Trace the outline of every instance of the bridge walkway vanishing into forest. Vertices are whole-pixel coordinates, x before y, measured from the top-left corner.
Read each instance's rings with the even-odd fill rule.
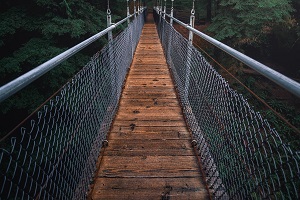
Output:
[[[95,183],[92,194],[92,199],[186,199],[208,199],[208,192],[205,187],[199,168],[198,162],[191,144],[191,136],[186,126],[181,109],[161,45],[154,22],[145,24],[125,85],[120,102],[119,108],[111,130],[108,136],[108,147],[104,148],[99,160],[100,167],[95,179]]]
[[[111,14],[107,11],[108,28],[100,32],[8,83],[0,87],[0,103],[6,99],[103,36],[108,35],[108,43],[90,59],[88,63],[66,84],[17,127],[0,139],[0,199],[105,199],[231,199],[300,199],[300,151],[291,146],[284,136],[285,131],[274,129],[264,116],[253,108],[243,95],[234,90],[193,44],[193,34],[199,36],[294,94],[300,98],[300,84],[201,32],[193,28],[194,12],[191,12],[190,26],[173,17],[166,12],[165,6],[155,7],[153,14],[156,25],[151,21],[145,25],[146,7],[140,7],[131,14],[127,5],[128,16],[115,24],[111,24]],[[173,26],[173,21],[189,31],[189,39],[184,38]],[[111,32],[126,22],[128,26],[113,39]]]

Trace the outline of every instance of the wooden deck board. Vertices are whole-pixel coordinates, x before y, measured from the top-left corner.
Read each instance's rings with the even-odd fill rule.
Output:
[[[203,183],[197,160],[192,147],[190,135],[186,126],[169,71],[157,33],[154,23],[145,24],[145,25],[128,75],[119,105],[119,109],[108,137],[109,145],[103,150],[99,160],[100,166],[96,176],[90,198],[95,199],[190,199],[208,199],[208,194]]]
[[[109,151],[105,151],[104,154],[106,156],[158,156],[194,156],[194,152],[189,146],[189,142],[190,142],[188,138],[184,139],[167,139],[163,140],[159,139],[150,139],[146,140],[136,139],[132,139],[130,143],[119,145],[123,142],[118,139],[112,140],[110,143],[111,147]]]
[[[114,178],[98,178],[99,183],[95,189],[96,190],[95,197],[97,199],[119,199],[122,195],[122,199],[139,200],[143,199],[152,200],[169,199],[192,200],[199,199],[199,196],[205,196],[207,192],[205,189],[198,187],[199,177],[187,178],[181,177],[175,178],[147,178],[144,177],[140,178],[126,178],[118,179],[118,181]],[[109,192],[113,189],[114,192]]]
[[[161,140],[163,137],[165,141],[166,140],[173,140],[190,139],[190,135],[186,132],[182,131],[183,132],[169,131],[171,130],[166,130],[161,132],[157,132],[151,131],[153,132],[145,131],[125,132],[118,132],[120,131],[115,132],[111,132],[109,138],[111,140],[122,138],[128,140],[132,140],[136,139],[143,140]]]
[[[147,108],[155,106],[156,108],[159,107],[178,107],[179,105],[177,99],[172,99],[174,98],[168,99],[157,99],[153,98],[155,99],[124,99],[120,102],[119,106],[122,107],[140,107]]]
[[[182,177],[201,177],[199,172],[198,167],[195,156],[152,156],[145,155],[141,156],[133,156],[129,157],[125,156],[104,156],[101,164],[102,166],[98,174],[98,177],[135,177],[169,177],[167,178],[175,177],[173,178]]]

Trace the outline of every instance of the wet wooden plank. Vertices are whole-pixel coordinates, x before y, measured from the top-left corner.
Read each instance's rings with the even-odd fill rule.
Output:
[[[125,126],[134,127],[134,128],[138,126],[155,126],[159,127],[168,126],[168,127],[173,126],[177,127],[178,126],[186,126],[185,122],[182,120],[175,120],[173,121],[168,119],[151,121],[145,120],[146,121],[135,119],[136,120],[132,120],[128,119],[130,120],[122,120],[115,121],[114,126],[121,126],[119,127]]]
[[[132,80],[125,85],[126,86],[129,88],[134,88],[139,89],[144,87],[145,88],[149,87],[154,88],[159,88],[157,87],[162,86],[162,89],[168,88],[169,89],[173,89],[174,87],[174,85],[168,81],[164,81],[161,79],[158,81],[148,80],[142,79],[140,79],[135,81],[133,80]]]
[[[125,94],[124,92],[122,98],[132,98],[136,99],[139,98],[144,99],[161,98],[176,98],[176,94],[172,93],[162,93],[164,92],[158,93],[135,93],[137,92],[132,93],[126,92]],[[142,95],[144,96],[141,96]]]
[[[139,43],[127,78],[119,105],[119,109],[108,137],[108,146],[102,150],[102,154],[99,158],[100,167],[95,177],[94,184],[91,194],[90,199],[194,199],[207,199],[208,194],[203,183],[197,160],[192,147],[190,134],[186,126],[170,74],[154,24],[146,24]]]
[[[98,180],[101,184],[98,185],[96,189],[99,190],[108,190],[112,188],[117,190],[118,189],[128,190],[147,189],[149,188],[163,192],[165,188],[169,188],[171,192],[172,191],[176,190],[183,191],[203,191],[203,189],[199,188],[198,188],[200,180],[197,177],[188,179],[189,178],[180,178],[176,179],[168,178],[158,178],[154,177],[156,178],[125,178],[118,182],[115,181],[115,178],[111,178],[106,180],[103,178],[99,178]]]
[[[124,117],[129,117],[125,120],[128,121],[160,121],[166,120],[166,117],[168,117],[168,120],[173,121],[182,121],[183,119],[184,118],[175,115],[173,116],[158,116],[154,114],[148,115],[142,115],[144,114],[137,115],[131,114],[127,115],[123,114],[125,115],[119,115],[114,119],[119,120],[123,120]]]
[[[146,58],[142,59],[141,57],[140,59],[136,59],[136,62],[139,64],[166,64],[166,61],[161,59]]]
[[[157,99],[153,98],[155,99],[122,99],[119,104],[120,108],[123,107],[142,107],[146,108],[151,107],[179,107],[179,103],[178,100],[173,98],[169,99],[166,98],[162,99]]]
[[[148,66],[144,66],[144,68],[142,71],[141,68],[136,68],[131,70],[130,73],[131,74],[139,73],[149,75],[149,74],[153,74],[154,72],[154,74],[158,73],[167,74],[165,73],[169,74],[169,70],[168,69],[160,68],[149,68]]]
[[[166,140],[156,139],[133,139],[123,144],[120,139],[116,139],[109,142],[109,146],[104,153],[105,156],[139,156],[194,156],[194,152],[190,147],[191,143],[190,139],[176,139],[174,140],[170,139]]]
[[[165,139],[163,140],[190,139],[190,134],[186,131],[182,131],[162,130],[160,129],[161,132],[156,132],[152,130],[148,131],[131,131],[131,129],[127,129],[127,130],[122,129],[122,131],[114,131],[110,132],[109,138],[107,139],[112,140],[123,138],[121,139],[125,140],[144,139],[155,140],[153,139],[160,140],[163,138]],[[139,127],[142,128],[146,128],[144,127]],[[139,128],[138,126],[137,129]]]
[[[179,133],[184,132],[188,132],[188,129],[185,127],[187,126],[182,127],[166,126],[162,127],[158,127],[150,126],[152,127],[146,126],[135,126],[134,129],[130,126],[113,126],[111,130],[111,132],[129,132],[133,134],[142,133],[159,133],[170,132]],[[160,139],[164,139],[163,137]]]
[[[138,68],[144,67],[142,68],[147,67],[149,69],[155,68],[166,69],[166,66],[162,65],[159,65],[154,63],[142,64],[138,64],[136,63],[134,68],[140,69]]]
[[[97,177],[153,177],[169,177],[167,178],[176,177],[201,177],[195,156],[152,156],[145,155],[141,156],[135,156],[131,157],[123,156],[103,156],[101,164],[102,166],[99,171]]]
[[[182,120],[184,120],[185,119],[181,116],[177,114],[181,112],[181,109],[177,107],[171,107],[167,108],[163,107],[145,107],[147,108],[141,107],[132,107],[128,106],[128,107],[125,108],[125,107],[120,108],[121,113],[118,115],[126,117],[128,114],[128,118],[137,117],[141,117],[142,115],[151,117],[152,116],[162,117],[162,121],[168,120],[172,120],[172,118],[167,118],[170,117],[177,117],[177,119]]]
[[[156,60],[162,59],[163,60],[160,61],[165,62],[164,58],[165,59],[164,55],[162,55],[158,53],[156,54],[137,54],[136,53],[135,58],[138,62],[140,58],[142,61],[146,61],[149,60],[153,61],[153,59]]]
[[[120,181],[116,181],[115,178],[98,178],[97,180],[99,184],[96,189],[97,193],[95,194],[95,198],[100,199],[120,199],[120,195],[123,199],[138,200],[143,199],[152,200],[168,199],[172,200],[175,199],[194,200],[199,198],[199,196],[205,196],[206,190],[201,187],[201,183],[197,177],[195,178],[179,178],[175,179],[171,178],[124,178]],[[113,190],[113,193],[109,192],[109,191]]]
[[[152,76],[159,75],[169,75],[169,71],[168,70],[154,69],[150,69],[147,67],[144,68],[146,69],[140,70],[142,69],[132,70],[130,74],[132,80],[133,79],[142,79],[146,78],[149,79],[149,75],[154,75]],[[133,75],[144,75],[144,77],[140,78],[141,77],[136,77]]]
[[[173,88],[170,84],[169,86],[165,85],[160,86],[152,85],[135,85],[133,86],[128,86],[126,92],[134,92],[138,93],[145,92],[152,93],[169,92],[175,92],[174,87],[173,85]]]
[[[128,78],[138,79],[149,78],[149,75],[151,74],[144,74],[146,73],[142,74],[138,74],[134,73],[136,74],[129,74],[129,77]],[[169,79],[170,77],[171,76],[167,73],[168,74],[162,73],[158,74],[156,74],[151,77],[154,79]]]
[[[163,85],[161,86],[173,85],[173,83],[169,80],[171,79],[161,79],[145,78],[141,78],[137,79],[131,79],[127,81],[126,86],[134,86],[151,85]]]
[[[140,85],[132,85],[127,87],[127,90],[130,91],[135,91],[139,90],[140,91],[144,91],[159,92],[163,90],[175,92],[174,87],[175,86],[163,84],[164,85],[154,85],[148,84],[150,85],[144,84]]]

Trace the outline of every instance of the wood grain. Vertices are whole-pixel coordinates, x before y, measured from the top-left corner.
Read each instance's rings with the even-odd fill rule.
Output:
[[[95,189],[96,192],[94,196],[95,199],[122,199],[139,200],[143,199],[152,200],[168,199],[175,200],[195,200],[206,195],[207,191],[204,189],[198,187],[199,177],[189,178],[182,178],[182,177],[174,179],[175,178],[147,178],[143,177],[141,178],[128,178],[118,179],[118,181],[114,178],[98,178],[97,180],[99,183]],[[106,192],[108,191],[115,191],[113,192]]]
[[[145,24],[145,25],[127,78],[119,105],[119,109],[108,137],[108,147],[102,150],[102,154],[99,160],[100,166],[95,178],[90,197],[90,199],[156,199],[208,199],[208,194],[203,183],[197,160],[191,145],[191,138],[185,123],[170,74],[156,30],[154,23]]]

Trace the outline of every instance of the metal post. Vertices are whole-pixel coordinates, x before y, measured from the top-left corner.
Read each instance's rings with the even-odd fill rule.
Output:
[[[195,34],[228,54],[240,61],[267,78],[280,86],[295,95],[300,98],[300,83],[297,82],[276,71],[261,63],[244,54],[213,38],[207,35],[177,19],[173,17],[173,20],[180,25],[184,27],[188,30],[193,32]],[[167,14],[165,14],[169,17],[171,17],[171,15]]]
[[[190,21],[190,25],[193,29],[194,28],[195,16],[194,1],[193,2],[193,7],[191,11]],[[189,34],[189,43],[192,44],[193,42],[193,33],[190,29]]]
[[[171,14],[170,23],[172,27],[173,25],[173,15],[174,9],[173,4],[174,0],[171,0],[172,4],[171,9]]]
[[[134,0],[134,15],[136,19],[136,0]]]
[[[162,16],[161,17],[162,13],[162,0],[160,0],[159,3],[159,24],[161,24]],[[160,34],[159,35],[161,40],[162,31],[160,31]],[[161,27],[157,27],[160,28],[161,30]]]
[[[193,43],[193,33],[190,29],[189,34],[189,42],[187,48],[187,54],[186,69],[186,73],[185,88],[184,92],[185,92],[184,98],[184,102],[187,101],[188,101],[189,88],[189,84],[190,76],[192,55],[192,48],[191,50]],[[190,25],[193,29],[194,25],[195,17],[194,15],[195,13],[194,4],[195,0],[193,0],[193,6],[191,12],[190,21]]]
[[[107,16],[107,27],[110,27],[112,25],[111,20],[111,11],[109,7],[109,1],[108,1]],[[108,34],[108,40],[109,42],[112,41],[112,37],[113,39],[112,35],[112,31],[109,31]]]
[[[166,12],[166,0],[164,0],[165,1],[164,8],[164,12],[163,17],[165,20]]]
[[[157,0],[157,8],[160,13],[160,0]]]
[[[167,57],[169,63],[171,59],[171,53],[172,43],[173,31],[169,31],[168,40],[168,48]],[[171,15],[172,17],[170,19],[170,25],[173,26],[173,17],[172,19],[173,15],[174,7],[173,7],[174,5],[173,4],[174,0],[171,0],[172,5],[171,6]]]
[[[127,17],[130,16],[129,2],[129,0],[127,0]],[[130,22],[130,19],[128,18],[127,23],[129,26]]]
[[[126,22],[129,17],[133,17],[133,13],[132,15],[123,19],[115,24],[114,24],[102,31],[94,35],[80,43],[76,45],[62,53],[56,56],[26,73],[22,75],[10,82],[0,87],[0,102],[1,102],[8,98],[22,89],[40,77],[71,57],[94,42],[98,41],[101,37],[103,37],[111,31],[115,29],[122,24]]]
[[[141,4],[141,0],[139,0],[139,12],[140,14],[142,9]]]

